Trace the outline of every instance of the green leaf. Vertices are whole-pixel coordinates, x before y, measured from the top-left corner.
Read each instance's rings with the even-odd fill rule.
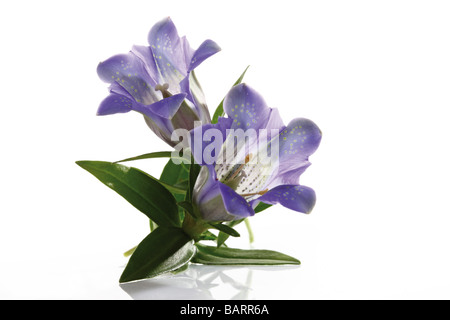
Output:
[[[228,226],[233,227],[244,221],[245,221],[248,233],[249,233],[249,241],[251,244],[254,240],[254,236],[253,233],[249,224],[249,220],[247,219],[242,219],[240,220],[236,220],[226,223]],[[217,247],[219,247],[223,245],[227,239],[228,239],[229,235],[223,232],[218,233],[217,242]],[[260,202],[256,207],[254,211],[257,213],[261,212],[272,206],[273,205],[262,203],[264,202]]]
[[[179,268],[175,270],[169,272],[172,273],[170,274],[176,275],[186,271],[188,269],[189,265],[188,263],[187,263],[183,265]]]
[[[256,207],[254,211],[256,212],[254,213],[258,213],[263,211],[267,209],[272,206],[272,205],[261,202],[256,206]]]
[[[142,241],[136,248],[120,278],[120,283],[155,277],[164,273],[174,271],[184,266],[192,259],[195,254],[196,250],[192,239],[187,236],[182,229],[176,228],[166,228],[158,227],[145,238]]]
[[[141,155],[135,157],[127,158],[119,161],[113,162],[116,163],[125,162],[138,160],[156,158],[165,158],[169,157],[170,159],[172,152],[170,151],[164,151],[160,152],[154,152]]]
[[[199,164],[194,163],[193,157],[191,157],[191,161],[189,173],[189,182],[188,189],[186,193],[185,201],[192,202],[193,189],[201,168]]]
[[[182,188],[179,186],[173,186],[162,182],[151,176],[151,178],[157,181],[169,191],[173,194],[177,194],[184,195],[186,194],[186,190]]]
[[[176,164],[171,160],[169,160],[165,166],[161,174],[160,179],[161,182],[171,185],[176,185],[188,180],[189,178],[189,165],[186,165],[182,163],[180,164]]]
[[[155,230],[158,226],[155,222],[150,219],[149,218],[149,223],[150,231],[151,231]]]
[[[209,223],[209,225],[216,229],[221,231],[222,232],[234,237],[240,237],[240,235],[236,230],[229,226],[225,224],[217,224]]]
[[[292,257],[275,251],[267,250],[247,250],[224,247],[217,248],[211,246],[207,246],[197,243],[196,245],[197,249],[197,253],[191,261],[195,263],[215,265],[283,265],[288,264],[295,265],[299,265],[300,261]]]
[[[191,202],[185,201],[181,201],[183,202],[179,202],[176,204],[188,212],[191,216],[195,217],[194,214],[194,210]]]
[[[220,231],[217,238],[217,247],[218,247],[222,246],[229,237],[230,235],[227,233]],[[229,222],[223,223],[230,227],[233,227],[239,224],[246,219],[241,219],[239,220],[234,220]]]
[[[239,220],[236,220],[226,223],[228,226],[233,227],[244,221],[245,221],[246,225],[249,235],[249,242],[252,243],[254,239],[254,236],[252,231],[249,225],[248,219],[243,219]],[[217,247],[218,247],[222,246],[229,237],[229,235],[223,232],[218,233],[217,242]],[[264,202],[260,202],[256,207],[254,211],[257,213],[261,212],[267,209],[273,205],[262,203]]]
[[[217,237],[216,235],[211,232],[207,230],[208,231],[205,231],[200,235],[198,240],[200,241],[205,240],[216,241]]]
[[[223,99],[215,111],[211,123],[214,124],[218,122],[218,118],[222,116],[224,116],[224,112],[223,105],[224,99]],[[247,67],[235,83],[234,83],[233,87],[241,83],[247,70],[248,70],[249,66],[247,66]]]
[[[145,159],[158,158],[165,158],[170,157],[169,163],[175,165],[171,159],[187,160],[180,157],[171,157],[171,151],[163,151],[161,152],[157,152],[149,153],[134,157],[125,159],[117,161],[113,163],[116,164],[122,162],[132,161]],[[182,181],[175,181],[172,183],[168,183],[161,179],[160,182],[170,191],[175,194],[180,194],[184,195],[186,191],[186,184]],[[173,170],[168,170],[165,172],[169,172]],[[179,172],[176,169],[175,172]]]
[[[148,217],[158,225],[168,227],[177,227],[181,226],[181,221],[179,216],[175,198],[160,182],[153,177],[138,169],[108,162],[96,161],[76,161],[78,165],[92,174],[108,187],[115,191]]]
[[[176,164],[170,159],[165,166],[161,174],[160,179],[161,182],[170,185],[174,186],[185,185],[183,189],[184,193],[171,192],[178,203],[179,202],[184,201],[188,187],[189,173],[189,169],[190,165],[188,164],[186,165],[182,163],[180,164]],[[180,219],[183,220],[184,216],[184,211],[182,208],[178,208],[179,212]]]
[[[124,257],[128,257],[131,256],[136,249],[137,246],[136,246],[132,248],[123,253]]]

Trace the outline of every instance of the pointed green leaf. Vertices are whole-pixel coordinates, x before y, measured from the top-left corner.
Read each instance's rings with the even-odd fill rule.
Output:
[[[208,231],[204,231],[199,237],[199,241],[203,240],[207,240],[216,241],[217,237],[216,235],[211,232],[207,230]]]
[[[247,229],[249,234],[249,242],[252,243],[254,238],[253,233],[249,225],[249,223],[248,219],[242,219],[240,220],[236,220],[229,222],[226,223],[228,226],[233,227],[244,221],[246,222]],[[229,235],[223,232],[220,232],[217,238],[217,247],[219,247],[224,244],[227,239],[228,239]],[[261,202],[256,206],[257,207],[253,210],[257,213],[261,212],[267,209],[272,206],[272,205]]]
[[[137,246],[136,246],[132,248],[123,253],[124,258],[125,257],[127,257],[131,256],[136,249]]]
[[[219,223],[215,224],[211,223],[209,225],[216,229],[221,231],[222,232],[234,237],[240,237],[240,235],[236,230],[225,224],[221,224]]]
[[[188,189],[186,193],[185,201],[192,202],[193,189],[201,168],[199,164],[194,163],[193,157],[191,157],[191,161],[189,173],[189,180]]]
[[[222,246],[229,237],[230,235],[227,233],[220,231],[217,238],[217,247],[218,247]],[[228,222],[223,223],[230,227],[233,227],[239,224],[246,219],[242,219],[238,220],[235,220]]]
[[[182,229],[176,228],[166,228],[158,227],[145,238],[142,241],[136,248],[120,278],[120,283],[155,277],[164,273],[174,271],[186,265],[192,258],[196,252],[196,248],[193,243],[193,240],[186,235]]]
[[[176,164],[170,159],[165,166],[161,174],[160,179],[161,182],[170,185],[174,186],[178,186],[183,185],[183,190],[185,190],[185,193],[180,193],[172,192],[172,193],[178,203],[179,202],[184,201],[188,187],[189,173],[189,169],[190,165],[181,163],[182,164]],[[179,208],[179,214],[181,221],[184,217],[184,210],[181,208]]]
[[[78,165],[92,174],[108,187],[115,191],[159,226],[174,227],[181,226],[181,223],[175,198],[158,180],[142,171],[138,169],[108,162],[96,161],[77,161]]]
[[[230,235],[229,235],[226,233],[221,231],[221,233],[220,231],[216,240],[217,244],[217,247],[220,247],[225,244],[226,240],[228,240],[228,239]]]
[[[125,162],[139,160],[155,158],[165,158],[169,157],[170,159],[172,152],[170,151],[164,151],[160,152],[154,152],[141,155],[135,157],[127,158],[119,161],[113,162],[116,163]]]
[[[223,105],[224,99],[223,99],[215,111],[211,122],[214,124],[218,122],[218,118],[222,116],[224,116],[224,112]],[[248,70],[249,66],[247,66],[247,67],[238,79],[234,84],[233,86],[235,86],[241,83],[247,70]]]
[[[184,195],[186,194],[186,190],[184,189],[180,186],[176,186],[167,184],[157,180],[156,178],[152,177],[155,181],[157,181],[169,191],[173,194],[177,194]]]
[[[151,231],[155,230],[158,226],[155,222],[150,219],[149,222],[150,231]]]
[[[249,220],[247,219],[242,219],[240,220],[236,220],[226,223],[228,226],[233,227],[237,225],[243,221],[245,221],[246,225],[249,235],[249,241],[251,244],[254,240],[254,236],[249,224]],[[230,235],[223,232],[220,232],[217,238],[217,247],[219,247],[223,245]],[[273,205],[271,205],[260,202],[256,207],[254,210],[256,214],[257,213],[261,212],[267,209]]]
[[[224,247],[216,248],[218,247],[207,246],[197,243],[196,245],[197,249],[197,253],[191,261],[195,263],[217,265],[283,265],[288,264],[299,265],[300,261],[290,256],[271,250],[247,250]]]

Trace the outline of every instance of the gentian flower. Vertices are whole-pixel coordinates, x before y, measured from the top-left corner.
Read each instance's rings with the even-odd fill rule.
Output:
[[[220,50],[219,46],[211,40],[204,41],[197,50],[193,50],[185,37],[180,38],[174,24],[169,17],[152,26],[148,36],[149,46],[133,46],[129,53],[116,55],[99,64],[97,71],[100,78],[110,84],[110,94],[100,105],[97,112],[98,115],[106,115],[118,113],[125,113],[133,110],[143,114],[147,124],[158,136],[172,146],[176,143],[171,140],[171,133],[176,129],[181,128],[189,130],[194,128],[194,122],[211,123],[210,116],[201,87],[192,71],[206,59]]]
[[[310,213],[316,203],[316,196],[313,189],[299,184],[299,177],[310,164],[308,157],[315,152],[320,143],[322,134],[318,127],[310,120],[302,118],[293,119],[286,127],[283,123],[277,110],[269,108],[261,96],[254,90],[245,84],[241,84],[232,88],[224,100],[224,109],[228,117],[219,119],[218,124],[209,124],[197,127],[191,131],[191,147],[195,161],[202,166],[193,191],[193,202],[195,214],[207,221],[230,221],[244,218],[254,215],[254,208],[261,202],[268,204],[280,204],[292,210],[304,213]],[[252,130],[255,134],[247,136],[252,140],[247,144],[241,141],[234,145],[235,136],[230,129],[241,130],[246,133]],[[227,153],[227,148],[232,150],[231,155],[240,160],[233,163]],[[200,143],[199,137],[209,132],[221,134],[208,134],[216,138],[204,137]],[[210,152],[214,144],[221,151],[214,153]]]

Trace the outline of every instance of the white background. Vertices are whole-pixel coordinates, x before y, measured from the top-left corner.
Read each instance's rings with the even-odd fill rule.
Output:
[[[244,80],[264,96],[269,106],[278,108],[286,124],[294,117],[306,117],[316,122],[323,132],[322,145],[310,159],[313,164],[301,178],[302,183],[316,189],[317,204],[311,215],[302,215],[280,207],[272,208],[251,220],[256,239],[253,247],[279,250],[299,258],[303,264],[297,268],[231,268],[221,273],[215,297],[227,299],[237,293],[222,279],[233,279],[250,289],[249,299],[450,299],[450,232],[449,175],[450,41],[450,4],[446,1],[132,1],[5,1],[0,4],[1,73],[0,82],[1,98],[0,271],[2,275],[0,299],[121,299],[154,297],[153,282],[144,282],[134,296],[117,283],[126,260],[120,254],[138,243],[148,232],[147,218],[75,164],[75,160],[99,160],[112,161],[152,151],[169,150],[146,126],[141,116],[136,113],[103,117],[95,117],[96,107],[107,94],[107,87],[96,75],[97,64],[114,54],[127,52],[133,44],[146,45],[147,34],[152,24],[170,15],[182,36],[186,35],[194,49],[206,38],[215,40],[223,50],[206,61],[197,69],[210,109],[214,109],[246,66],[251,65]],[[158,177],[165,161],[150,160],[137,165]],[[242,238],[233,240],[233,245],[247,248],[246,229],[239,225]],[[157,292],[168,292],[179,285],[176,279],[165,286],[163,282]],[[183,290],[175,289],[172,296],[183,295]]]

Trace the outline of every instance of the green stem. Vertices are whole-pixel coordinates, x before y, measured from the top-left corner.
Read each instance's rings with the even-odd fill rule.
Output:
[[[245,221],[245,223],[249,236],[249,242],[252,243],[254,242],[254,235],[251,228],[250,223],[247,217],[244,221]]]
[[[184,219],[182,228],[187,235],[188,235],[197,242],[198,241],[201,234],[208,229],[209,225],[205,222],[199,219],[199,220],[196,219],[189,214],[186,214]]]

